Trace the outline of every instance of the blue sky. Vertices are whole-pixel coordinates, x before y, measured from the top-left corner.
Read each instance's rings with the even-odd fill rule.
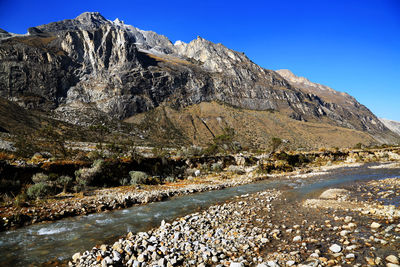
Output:
[[[310,0],[294,1],[216,1],[203,0],[199,1],[157,1],[132,0],[128,1],[84,1],[40,1],[0,0],[0,28],[17,33],[25,33],[29,27],[69,18],[73,18],[86,11],[97,11],[107,18],[113,20],[118,17],[126,23],[145,30],[151,30],[169,37],[172,42],[179,40],[188,42],[200,35],[204,38],[218,43],[222,43],[228,47],[245,53],[251,60],[265,68],[274,69],[288,68],[297,75],[306,77],[313,81],[327,85],[337,90],[349,93],[378,116],[400,121],[400,0],[350,0],[314,1]]]

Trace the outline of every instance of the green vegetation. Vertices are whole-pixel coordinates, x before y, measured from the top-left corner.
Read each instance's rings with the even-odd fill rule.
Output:
[[[239,142],[235,141],[234,140],[235,135],[235,131],[233,128],[227,127],[223,129],[223,134],[222,134],[215,136],[212,143],[208,145],[208,146],[204,152],[204,154],[209,155],[214,155],[218,153],[235,153],[239,152],[242,148]]]
[[[51,151],[53,156],[58,156],[62,158],[65,158],[69,155],[68,150],[66,147],[66,141],[65,137],[62,133],[62,132],[50,125],[47,125],[47,126],[40,129],[39,132],[40,136],[46,140],[47,140],[46,144],[47,148]]]
[[[37,173],[32,176],[32,180],[35,184],[38,183],[42,183],[42,182],[44,183],[49,181],[49,176],[43,173]]]
[[[149,177],[146,173],[139,171],[133,171],[129,172],[130,179],[130,183],[131,185],[146,184],[148,183]]]
[[[71,184],[73,180],[70,176],[63,175],[61,176],[57,179],[57,184],[63,188],[63,193],[66,193],[68,188]]]
[[[282,139],[276,137],[272,137],[271,142],[270,140],[271,153],[273,153],[280,147],[282,143]]]
[[[362,149],[363,145],[362,143],[357,143],[354,147],[354,149]]]
[[[51,188],[47,183],[43,182],[39,182],[29,187],[27,191],[27,196],[31,199],[37,199],[42,198],[48,196],[51,190]]]
[[[91,167],[92,168],[82,168],[75,172],[76,180],[78,184],[84,187],[85,187],[91,184],[96,177],[96,176],[100,175],[102,167],[103,163],[104,165],[104,160],[100,159],[94,161]]]
[[[213,163],[211,166],[211,171],[216,172],[221,172],[222,170],[222,164],[220,163]]]

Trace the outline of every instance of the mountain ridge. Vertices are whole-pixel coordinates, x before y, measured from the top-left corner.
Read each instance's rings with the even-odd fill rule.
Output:
[[[119,18],[112,21],[105,19],[99,12],[86,12],[73,19],[65,20],[29,28],[28,35],[3,39],[0,44],[0,96],[14,101],[27,108],[37,108],[53,112],[57,118],[68,121],[69,117],[75,117],[73,123],[79,124],[79,116],[84,114],[88,108],[115,119],[125,119],[140,113],[149,111],[159,106],[166,105],[179,109],[206,101],[219,101],[234,106],[251,110],[269,110],[281,113],[295,120],[324,123],[366,132],[372,135],[380,142],[393,140],[397,137],[379,121],[375,115],[349,95],[337,92],[331,88],[302,79],[288,73],[264,69],[253,62],[244,54],[230,49],[221,44],[216,44],[199,37],[188,43],[179,41],[174,44],[166,37],[151,31],[144,31],[125,24]],[[28,60],[22,61],[18,59],[22,56]]]

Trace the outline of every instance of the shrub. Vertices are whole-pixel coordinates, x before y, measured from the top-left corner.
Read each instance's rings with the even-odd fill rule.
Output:
[[[270,144],[271,148],[271,152],[274,153],[279,147],[282,143],[282,139],[281,138],[273,137],[271,140]]]
[[[242,174],[246,173],[245,172],[241,167],[234,165],[230,165],[227,169],[228,172],[230,172],[241,175]]]
[[[16,196],[14,200],[14,202],[15,206],[19,207],[23,207],[24,206],[26,202],[28,197],[26,193],[24,192],[22,192]]]
[[[363,145],[362,143],[357,143],[354,147],[354,149],[362,149]]]
[[[91,168],[82,168],[75,172],[76,180],[80,185],[86,186],[90,184],[94,179],[95,177],[101,173],[101,169],[104,162],[104,160],[100,159],[94,161]]]
[[[234,141],[235,134],[235,130],[233,128],[227,127],[223,129],[223,133],[214,137],[213,142],[209,144],[207,148],[204,150],[204,154],[209,155],[214,155],[218,153],[237,152],[238,152],[243,149],[242,148],[240,143],[236,141]]]
[[[123,186],[129,185],[129,179],[127,178],[123,178],[120,180],[120,184]]]
[[[203,154],[203,150],[202,148],[198,146],[193,145],[189,147],[182,147],[181,150],[178,151],[178,155],[184,157],[190,157],[201,156]]]
[[[56,180],[57,184],[63,187],[63,193],[65,193],[66,192],[68,187],[71,183],[73,179],[69,176],[61,176]]]
[[[215,172],[219,172],[222,171],[222,164],[220,163],[213,163],[211,166],[211,170]]]
[[[32,176],[32,180],[35,184],[49,181],[49,176],[43,173],[37,173]]]
[[[149,177],[146,173],[139,171],[130,171],[129,173],[130,179],[131,177],[130,183],[131,185],[144,184],[146,183]]]
[[[173,177],[169,176],[165,178],[165,182],[170,183],[172,183],[176,181],[177,180]]]
[[[187,176],[196,176],[195,172],[199,170],[195,168],[187,168],[185,171]]]
[[[30,199],[35,199],[42,198],[46,196],[50,193],[50,186],[44,182],[39,182],[29,187],[27,191],[27,194]]]

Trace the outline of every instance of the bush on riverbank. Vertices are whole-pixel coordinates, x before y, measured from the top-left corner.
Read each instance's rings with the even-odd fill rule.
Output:
[[[146,184],[148,181],[149,177],[146,173],[139,171],[133,171],[129,172],[130,179],[130,183],[131,185]]]
[[[31,199],[37,199],[45,197],[49,195],[51,190],[51,187],[45,182],[39,182],[29,187],[27,191],[27,196]]]

